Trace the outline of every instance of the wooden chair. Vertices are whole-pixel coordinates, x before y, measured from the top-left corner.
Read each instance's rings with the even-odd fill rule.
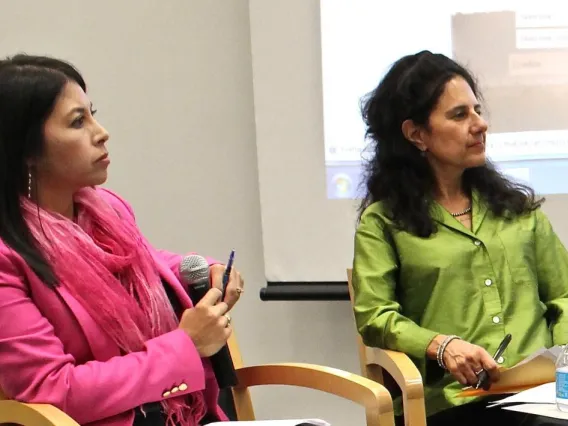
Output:
[[[238,420],[245,421],[255,420],[253,405],[248,388],[252,386],[265,385],[288,385],[309,388],[325,392],[345,398],[363,406],[366,412],[366,426],[394,426],[394,419],[392,399],[385,387],[378,383],[363,377],[332,368],[309,364],[297,363],[271,364],[244,367],[234,332],[229,341],[229,346],[240,384],[232,390],[234,406]],[[45,404],[27,404],[7,399],[0,391],[0,424],[11,423],[26,426],[79,426],[78,423],[54,406]]]
[[[357,332],[358,349],[361,372],[363,376],[384,385],[394,397],[402,395],[403,412],[406,426],[426,426],[426,416],[423,384],[421,374],[416,366],[406,354],[395,351],[366,346],[361,337]],[[352,307],[354,303],[352,281],[352,269],[347,270],[349,293]]]

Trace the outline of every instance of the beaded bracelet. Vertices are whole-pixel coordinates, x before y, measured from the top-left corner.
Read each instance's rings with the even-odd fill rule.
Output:
[[[457,339],[460,340],[462,339],[458,336],[454,335],[449,335],[451,336],[447,336],[437,349],[437,360],[438,364],[442,369],[447,370],[447,368],[443,359],[443,356],[447,345],[452,341]]]

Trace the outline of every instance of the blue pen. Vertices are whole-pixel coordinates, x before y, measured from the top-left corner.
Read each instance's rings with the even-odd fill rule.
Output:
[[[223,276],[222,283],[223,287],[222,294],[223,292],[222,299],[220,300],[224,300],[225,295],[226,291],[226,288],[228,284],[234,260],[235,250],[232,250],[230,254],[229,259]]]

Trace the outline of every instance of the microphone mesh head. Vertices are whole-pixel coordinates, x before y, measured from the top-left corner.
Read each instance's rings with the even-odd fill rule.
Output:
[[[180,274],[182,281],[186,284],[190,284],[195,283],[201,281],[205,279],[209,279],[209,265],[207,261],[204,257],[197,255],[188,255],[183,258],[180,264]]]

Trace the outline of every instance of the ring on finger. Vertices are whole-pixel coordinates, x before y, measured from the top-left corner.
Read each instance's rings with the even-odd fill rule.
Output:
[[[239,295],[244,292],[244,289],[243,289],[239,287],[236,289],[237,294]]]
[[[226,327],[229,327],[231,323],[231,318],[229,314],[226,314],[224,315],[227,320],[227,324]]]

